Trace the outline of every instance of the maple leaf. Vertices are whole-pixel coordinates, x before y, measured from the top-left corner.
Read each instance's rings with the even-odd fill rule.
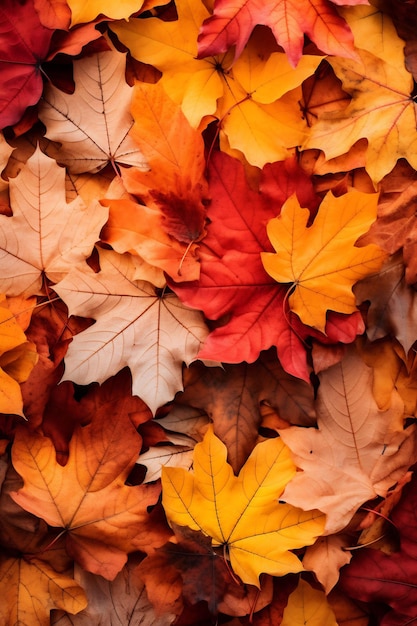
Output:
[[[239,471],[256,443],[261,419],[261,403],[267,403],[275,408],[283,420],[307,426],[315,423],[315,414],[312,387],[305,382],[295,378],[283,371],[273,350],[268,354],[262,354],[255,364],[226,365],[221,368],[207,368],[198,363],[190,367],[189,371],[185,372],[184,381],[185,391],[177,397],[177,401],[204,409],[213,422],[216,435],[224,442],[228,449],[228,461],[235,472]]]
[[[123,172],[123,182],[129,192],[141,197],[146,205],[159,207],[163,217],[163,226],[168,234],[181,242],[188,244],[199,239],[203,231],[206,211],[203,201],[207,195],[207,184],[204,176],[206,167],[204,141],[200,133],[190,126],[179,105],[174,102],[168,97],[160,82],[155,85],[136,83],[134,90],[131,110],[135,122],[130,133],[140,147],[150,167],[150,172],[143,172],[134,167]]]
[[[146,594],[144,584],[138,574],[138,558],[132,556],[121,571],[112,582],[85,571],[75,564],[74,577],[85,591],[89,605],[74,617],[70,617],[62,611],[54,611],[51,617],[51,626],[98,626],[102,625],[115,626],[119,624],[127,624],[136,621],[144,626],[169,626],[174,618],[173,614],[157,615]]]
[[[414,330],[417,321],[415,309],[416,295],[415,290],[407,285],[405,279],[405,269],[401,256],[397,254],[390,257],[378,273],[360,281],[354,289],[358,304],[367,300],[371,302],[367,316],[367,336],[372,342],[391,333],[397,338],[407,354],[417,338],[417,334]]]
[[[325,623],[327,626],[338,626],[333,612],[327,601],[325,593],[321,590],[313,589],[307,582],[300,578],[297,588],[291,593],[288,599],[288,603],[284,610],[281,626],[320,626]]]
[[[3,556],[0,560],[0,584],[3,590],[3,599],[0,605],[0,618],[4,625],[20,624],[22,626],[50,626],[50,609],[61,608],[72,614],[77,613],[86,607],[87,601],[83,590],[76,581],[56,571],[46,563],[37,559],[26,560],[15,558],[7,558]]]
[[[328,61],[342,82],[343,89],[353,97],[347,108],[330,111],[326,111],[319,115],[317,123],[312,126],[310,136],[304,144],[302,148],[320,148],[329,159],[345,154],[359,139],[366,139],[368,143],[366,154],[366,169],[374,182],[380,181],[384,175],[391,171],[400,157],[406,158],[413,167],[417,167],[415,129],[416,105],[411,95],[413,87],[413,79],[402,63],[378,57],[366,50],[358,49],[359,61],[329,57]],[[394,58],[396,41],[383,37],[386,48],[394,47]],[[333,139],[337,132],[337,142]],[[372,38],[372,31],[367,37]]]
[[[277,41],[285,50],[292,65],[296,66],[302,55],[305,33],[324,52],[334,55],[351,57],[355,56],[352,33],[344,20],[328,0],[305,0],[302,5],[289,1],[284,3],[274,0],[263,2],[256,0],[240,0],[233,2],[229,0],[215,0],[213,15],[204,21],[198,39],[198,53],[200,58],[225,52],[234,44],[236,57],[240,56],[254,27],[259,23],[270,27]],[[335,4],[363,4],[364,0],[349,0],[345,2],[336,0]]]
[[[75,265],[86,259],[91,253],[94,243],[98,240],[100,229],[107,219],[108,209],[101,206],[96,200],[87,208],[80,197],[67,205],[65,197],[65,171],[41,151],[39,146],[15,179],[10,179],[10,201],[13,212],[13,217],[0,216],[0,265],[1,269],[0,288],[9,295],[33,295],[43,293],[45,288],[43,282],[45,275],[54,282],[58,281]],[[26,239],[23,247],[22,238]]]
[[[276,283],[264,270],[260,253],[272,250],[264,225],[279,212],[285,199],[295,191],[311,206],[315,207],[317,199],[312,192],[311,183],[292,161],[264,167],[259,193],[249,187],[241,163],[221,152],[212,156],[209,168],[209,182],[212,201],[209,208],[207,234],[199,246],[201,268],[199,281],[179,284],[169,281],[170,286],[186,304],[203,311],[208,319],[221,321],[210,334],[198,356],[202,358],[229,363],[254,362],[261,351],[276,345],[281,364],[288,373],[308,381],[309,373],[306,364],[304,337],[315,333],[314,329],[305,327],[291,311],[287,312],[287,288]],[[333,341],[352,341],[358,331],[357,325],[353,329],[349,320],[339,319],[331,329],[330,317],[326,331]],[[326,340],[324,335],[317,333],[319,340]]]
[[[268,223],[267,232],[276,253],[261,253],[262,261],[267,272],[278,282],[292,284],[288,291],[289,308],[306,324],[325,332],[326,320],[326,312],[330,310],[346,313],[352,313],[356,310],[355,299],[351,288],[357,281],[380,268],[386,255],[379,247],[374,244],[361,248],[355,246],[356,240],[376,218],[377,194],[371,195],[353,190],[337,199],[329,192],[325,197],[311,227],[306,227],[311,213],[306,209],[301,208],[295,195],[290,198],[282,208],[279,216]]]
[[[0,412],[24,416],[23,409],[23,402],[20,384],[26,380],[37,361],[38,357],[34,344],[27,341],[26,337],[7,304],[5,297],[0,295]]]
[[[285,315],[278,315],[284,308],[285,289],[272,280],[264,270],[260,258],[260,251],[271,249],[266,233],[264,224],[278,213],[279,204],[275,207],[272,203],[262,202],[262,198],[247,185],[242,164],[223,153],[215,153],[210,162],[209,184],[212,200],[209,211],[210,223],[207,228],[207,235],[200,244],[199,253],[201,265],[199,282],[170,284],[181,300],[187,304],[203,311],[208,318],[214,320],[225,318],[228,322],[211,333],[198,357],[232,363],[256,360],[261,350],[277,344],[279,357],[286,371],[303,378],[308,379],[304,348],[297,334],[291,331],[297,326],[291,317],[288,325]],[[294,184],[290,179],[288,186]]]
[[[46,27],[52,29],[66,29],[69,27],[71,16],[71,12],[66,0],[34,0],[34,5],[39,17],[40,22]]]
[[[217,100],[224,92],[224,82],[221,71],[217,71],[215,59],[197,60],[197,36],[200,25],[209,14],[203,3],[190,0],[177,0],[176,5],[178,19],[167,23],[156,17],[144,19],[130,19],[128,23],[111,24],[111,28],[117,35],[121,42],[127,46],[134,57],[159,69],[162,73],[161,83],[169,97],[182,106],[182,110],[192,126],[197,127],[204,115],[214,115],[217,107]]]
[[[1,79],[0,112],[0,128],[11,125],[19,121],[28,106],[36,104],[41,95],[43,87],[42,77],[38,65],[39,59],[46,59],[53,31],[40,24],[39,17],[31,1],[17,4],[12,0],[3,0],[0,9],[0,75]]]
[[[292,149],[304,142],[308,132],[307,125],[299,110],[299,102],[301,98],[300,84],[315,71],[321,60],[320,56],[304,55],[300,61],[296,69],[292,68],[284,53],[265,51],[265,36],[262,32],[253,37],[227,77],[227,88],[218,104],[217,115],[221,122],[220,138],[222,149],[225,150],[223,138],[226,137],[230,147],[240,150],[251,164],[262,168],[266,163],[271,163],[288,158]]]
[[[406,265],[406,282],[411,285],[417,282],[417,265],[415,261],[415,250],[417,238],[417,223],[414,208],[417,196],[417,174],[404,159],[400,159],[391,173],[384,177],[380,184],[380,196],[378,204],[377,220],[372,225],[368,233],[361,238],[361,243],[375,243],[391,254],[403,248],[404,261]]]
[[[287,573],[302,571],[303,565],[290,550],[311,544],[322,532],[324,525],[324,516],[318,510],[306,512],[278,502],[286,483],[295,475],[296,469],[291,460],[290,453],[279,438],[269,440],[257,445],[237,477],[233,473],[231,466],[226,463],[227,449],[210,427],[203,441],[194,448],[194,474],[175,468],[163,468],[162,478],[163,505],[169,521],[201,532],[213,538],[213,546],[222,546],[230,558],[232,568],[242,581],[259,587],[259,575],[263,572],[281,576]]]
[[[113,0],[89,0],[85,2],[81,0],[67,0],[69,6],[71,10],[71,26],[80,23],[92,22],[100,14],[112,19],[127,19],[134,13],[149,9],[156,5],[165,4],[159,0],[157,2],[150,0],[124,0],[120,3]]]
[[[413,576],[416,566],[417,557],[415,531],[416,526],[417,494],[415,476],[411,483],[404,488],[400,503],[396,506],[391,515],[391,519],[400,535],[401,546],[399,551],[389,555],[377,550],[362,548],[353,558],[348,568],[343,569],[341,573],[341,589],[352,598],[368,602],[382,602],[389,605],[391,609],[380,621],[381,626],[405,626],[415,620],[417,608],[417,594]]]
[[[128,255],[122,256],[112,251],[100,250],[101,271],[96,275],[86,264],[83,270],[75,269],[54,288],[69,308],[70,314],[97,319],[95,324],[76,336],[70,346],[65,361],[66,368],[63,380],[71,380],[78,383],[103,382],[127,365],[131,369],[133,381],[133,393],[143,399],[153,412],[160,406],[172,399],[176,392],[182,388],[182,362],[188,364],[194,360],[207,332],[201,313],[188,309],[171,293],[159,295],[151,283],[134,280],[134,266]]]
[[[388,489],[404,474],[415,458],[416,448],[414,427],[402,431],[403,404],[396,392],[392,394],[391,406],[381,412],[372,395],[372,371],[352,349],[348,349],[343,360],[320,374],[320,384],[316,406],[318,429],[291,427],[280,431],[281,437],[291,450],[295,461],[302,470],[287,486],[282,498],[293,505],[311,508],[316,507],[327,513],[326,534],[335,533],[346,526],[359,506],[364,502],[379,495],[385,496]]]
[[[96,172],[105,167],[108,163],[130,165],[146,168],[144,159],[138,147],[128,133],[134,123],[129,110],[133,90],[125,81],[125,55],[114,50],[110,50],[89,56],[74,62],[74,77],[76,88],[73,94],[65,94],[51,84],[46,87],[39,108],[39,117],[47,128],[46,137],[61,143],[60,149],[49,146],[48,153],[67,166],[71,173]]]
[[[228,55],[203,59],[196,59],[197,47],[196,39],[199,25],[208,14],[203,4],[181,0],[176,4],[178,11],[178,20],[167,24],[158,19],[130,20],[128,25],[121,24],[112,27],[122,41],[138,59],[154,65],[162,72],[160,83],[171,98],[180,105],[185,115],[193,127],[204,126],[215,116],[221,120],[221,137],[227,136],[234,147],[243,151],[250,162],[260,167],[266,163],[284,159],[288,156],[288,151],[305,140],[307,128],[298,108],[299,95],[297,88],[306,77],[312,74],[320,61],[320,56],[304,56],[297,69],[291,68],[284,53],[276,53],[276,45],[271,45],[270,38],[263,33],[253,37],[241,59],[230,69]]]
[[[125,482],[131,468],[134,464],[141,440],[129,418],[114,420],[109,420],[106,410],[95,414],[93,421],[85,427],[76,426],[69,447],[68,463],[64,467],[56,462],[54,445],[50,439],[37,433],[32,433],[25,428],[18,429],[13,445],[12,457],[13,465],[24,481],[23,487],[10,496],[24,509],[45,520],[50,526],[65,529],[67,552],[87,570],[112,580],[122,568],[127,559],[126,553],[150,544],[150,537],[147,531],[147,506],[155,504],[160,489],[157,485],[127,487]]]
[[[135,123],[130,133],[139,146],[150,167],[149,171],[144,172],[135,167],[122,171],[123,183],[128,191],[141,199],[146,206],[135,204],[130,200],[105,200],[110,208],[110,218],[101,236],[102,240],[112,245],[115,250],[122,253],[127,251],[138,254],[150,264],[163,269],[176,281],[195,280],[200,276],[196,242],[203,235],[206,209],[202,201],[207,195],[207,184],[204,178],[205,163],[204,154],[204,144],[201,134],[191,127],[178,105],[170,100],[159,83],[155,85],[136,83],[131,109]],[[106,197],[112,197],[110,189]]]

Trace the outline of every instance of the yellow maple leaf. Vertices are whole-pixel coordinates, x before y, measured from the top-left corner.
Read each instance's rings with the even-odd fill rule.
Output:
[[[131,14],[150,9],[156,5],[163,5],[164,1],[160,0],[156,3],[151,0],[123,0],[123,2],[116,0],[68,0],[68,4],[71,10],[71,26],[81,23],[86,23],[92,21],[101,14],[113,19],[127,19]]]
[[[416,104],[412,96],[413,78],[404,65],[403,41],[398,37],[392,24],[387,15],[382,18],[374,7],[356,8],[354,12],[345,12],[358,47],[358,60],[329,57],[328,61],[342,84],[343,90],[353,97],[347,108],[325,111],[319,117],[317,123],[312,126],[310,136],[304,144],[303,148],[320,148],[329,160],[347,153],[352,146],[360,139],[366,139],[368,143],[366,154],[366,169],[374,182],[378,182],[393,169],[399,158],[406,158],[413,168],[417,168]]]
[[[160,83],[170,98],[181,107],[184,114],[193,128],[203,128],[216,117],[220,120],[221,133],[228,137],[231,147],[242,151],[251,164],[261,167],[266,163],[286,159],[289,149],[301,144],[307,137],[307,126],[299,109],[298,101],[302,98],[299,88],[304,79],[313,74],[323,57],[308,55],[303,56],[296,68],[292,68],[285,54],[277,52],[264,32],[254,34],[241,56],[231,67],[234,52],[197,59],[197,39],[201,23],[210,15],[204,5],[188,0],[177,0],[178,21],[164,22],[158,18],[132,19],[127,23],[112,24],[111,28],[128,48],[133,56],[143,62],[154,65],[162,72]]]
[[[87,606],[87,600],[84,591],[77,582],[68,576],[54,570],[49,564],[38,559],[24,560],[26,559],[0,557],[0,586],[2,593],[2,601],[0,605],[0,618],[2,624],[19,624],[23,626],[50,626],[50,610],[60,608],[72,614],[78,613]]]
[[[290,550],[312,544],[324,529],[325,517],[319,510],[305,511],[277,501],[286,485],[297,472],[289,451],[279,438],[268,440],[257,445],[238,475],[234,475],[231,466],[226,462],[227,448],[214,434],[210,426],[203,441],[194,448],[194,475],[181,468],[163,468],[162,479],[164,509],[170,522],[201,531],[212,538],[214,546],[222,546],[229,556],[232,568],[239,575],[243,582],[259,586],[259,575],[263,572],[278,576],[303,570],[302,562]]]
[[[330,191],[325,197],[312,226],[306,227],[311,213],[307,209],[301,208],[295,195],[291,196],[283,206],[280,215],[269,222],[267,228],[268,236],[277,253],[260,253],[265,270],[276,280],[281,283],[291,283],[288,297],[290,309],[298,315],[303,323],[325,332],[327,310],[349,314],[356,311],[355,298],[351,289],[357,281],[374,272],[378,271],[387,255],[375,244],[356,248],[355,243],[359,236],[366,232],[376,217],[378,194],[368,194],[353,190],[336,199]]]
[[[133,56],[143,62],[154,65],[163,73],[161,83],[169,97],[175,102],[181,105],[184,113],[192,126],[197,127],[204,115],[215,114],[217,99],[222,95],[224,88],[224,77],[221,70],[221,60],[217,63],[216,58],[212,57],[202,60],[197,59],[197,38],[200,26],[209,14],[203,3],[186,0],[179,0],[176,4],[178,20],[166,22],[154,17],[143,19],[130,19],[128,23],[124,22],[112,24],[111,28],[128,48]]]
[[[0,296],[0,412],[14,414],[23,416],[23,403],[20,383],[26,381],[38,358],[35,345],[27,341],[26,336],[8,307],[4,296]]]
[[[266,60],[261,52],[264,47],[258,37],[253,37],[240,57],[233,66],[233,75],[228,75],[227,88],[218,104],[217,115],[221,121],[220,135],[225,134],[231,147],[242,151],[250,164],[262,167],[267,163],[288,158],[288,150],[300,145],[307,135],[307,125],[301,114],[298,104],[301,98],[301,83],[315,71],[321,60],[321,56],[304,55],[296,68],[292,68],[285,54],[274,51]]]
[[[284,610],[281,626],[337,626],[335,615],[328,603],[324,592],[318,589],[314,589],[304,580],[300,578],[297,588],[290,594],[287,605]]]

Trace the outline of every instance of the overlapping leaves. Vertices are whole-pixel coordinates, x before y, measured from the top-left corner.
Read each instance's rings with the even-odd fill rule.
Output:
[[[130,623],[133,618],[150,625],[232,624],[365,623],[370,601],[380,603],[381,625],[413,620],[414,601],[409,581],[413,567],[412,486],[405,488],[416,460],[415,257],[415,108],[412,75],[415,71],[414,2],[357,6],[359,2],[213,2],[81,2],[77,0],[26,0],[20,3],[3,2],[0,12],[0,120],[4,133],[0,140],[0,289],[5,295],[0,308],[0,546],[0,590],[7,599],[0,610],[4,624]],[[351,559],[356,542],[374,541],[376,549]],[[383,519],[391,515],[402,541],[399,553],[393,525]],[[345,592],[363,601],[359,612]]]

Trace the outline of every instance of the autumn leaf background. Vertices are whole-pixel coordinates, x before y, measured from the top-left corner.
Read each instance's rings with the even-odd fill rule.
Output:
[[[140,1],[4,0],[0,6],[0,624],[30,626],[194,625],[317,626],[405,626],[417,621],[416,564],[417,360],[417,303],[416,154],[417,6],[414,0],[304,0],[300,2],[203,0]]]

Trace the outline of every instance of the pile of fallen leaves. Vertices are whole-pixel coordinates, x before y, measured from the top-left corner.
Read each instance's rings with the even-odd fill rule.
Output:
[[[417,621],[417,483],[412,470],[417,460],[417,305],[417,142],[414,79],[417,75],[416,0],[302,0],[295,2],[241,0],[175,0],[161,7],[162,0],[2,0],[0,8],[0,389],[0,621],[3,626],[211,625],[298,626],[407,626]]]

